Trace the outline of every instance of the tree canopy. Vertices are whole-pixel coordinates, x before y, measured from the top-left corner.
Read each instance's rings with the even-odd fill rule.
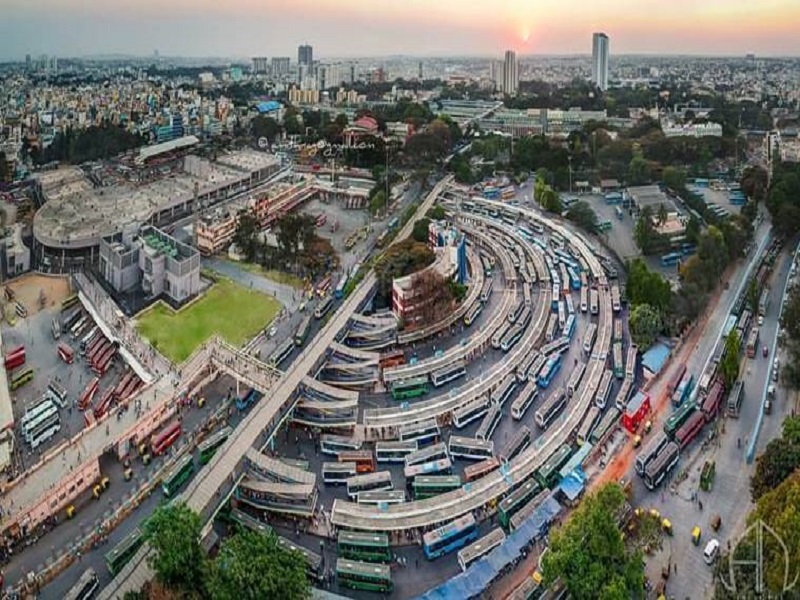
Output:
[[[720,363],[720,370],[726,389],[731,389],[739,374],[739,358],[741,347],[741,340],[737,330],[733,329],[726,338],[724,351]]]
[[[783,424],[783,436],[770,441],[762,454],[757,457],[755,471],[751,479],[751,495],[754,502],[771,490],[775,489],[779,485],[800,466],[800,417],[788,417]]]
[[[641,304],[647,304],[662,312],[670,307],[671,297],[671,290],[669,282],[657,272],[649,270],[644,261],[637,258],[627,263],[628,278],[626,292],[629,302],[634,306]]]
[[[615,483],[610,483],[585,498],[564,525],[552,531],[549,537],[549,550],[543,557],[542,571],[545,585],[551,585],[556,579],[561,578],[570,596],[576,598],[587,598],[624,599],[644,596],[644,576],[641,552],[626,549],[622,532],[617,522],[617,516],[622,512],[626,502],[622,489]]]
[[[415,221],[412,232],[412,237],[415,241],[423,243],[427,243],[428,241],[430,219],[426,218],[423,218]]]
[[[772,181],[766,201],[766,205],[770,212],[774,226],[779,233],[787,237],[792,237],[800,231],[800,164],[780,163],[774,167]]]
[[[570,206],[566,214],[567,219],[575,223],[584,230],[593,234],[597,230],[598,218],[596,213],[586,201],[579,201]]]
[[[287,598],[301,600],[310,596],[310,588],[305,571],[305,559],[300,553],[286,550],[279,545],[276,536],[271,532],[267,535],[247,530],[241,530],[226,540],[217,556],[210,566],[207,586],[210,597],[219,600],[282,600]]]
[[[202,524],[200,517],[183,503],[160,505],[145,523],[144,532],[147,540],[154,552],[148,556],[149,563],[159,581],[172,588],[201,591],[206,557],[200,544],[200,535]]]
[[[788,300],[781,316],[781,327],[786,332],[782,335],[782,339],[792,360],[786,361],[782,368],[781,379],[783,384],[795,390],[800,389],[800,289],[793,287],[789,293]]]
[[[629,322],[631,335],[633,340],[642,351],[647,350],[656,341],[657,337],[663,326],[661,315],[657,309],[648,304],[638,304],[631,310]]]

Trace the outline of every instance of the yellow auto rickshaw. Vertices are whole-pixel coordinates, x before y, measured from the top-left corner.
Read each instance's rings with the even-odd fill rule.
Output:
[[[698,526],[694,526],[691,533],[692,539],[692,543],[696,546],[698,546],[700,542],[701,538],[701,528]]]
[[[666,518],[664,518],[661,522],[661,526],[664,533],[671,536],[673,534],[673,530],[671,522]]]
[[[133,473],[132,468],[128,467],[130,468],[125,469],[124,473],[124,477],[125,481],[129,481],[132,479]]]
[[[144,465],[148,465],[149,464],[151,460],[151,455],[148,453],[146,453],[142,455],[142,461]]]
[[[204,397],[200,397],[198,400],[197,404],[198,408],[203,408],[206,402],[206,398]]]
[[[75,515],[76,513],[76,509],[74,505],[71,504],[67,506],[66,511],[66,515],[68,519],[72,519]]]
[[[100,495],[101,495],[103,490],[100,484],[95,484],[92,489],[92,494],[95,499],[99,499]]]
[[[633,441],[633,447],[638,449],[641,445],[642,441],[642,436],[638,434],[634,436]]]
[[[659,511],[655,508],[651,508],[649,512],[650,516],[654,518],[655,519],[660,519],[660,515]]]
[[[147,442],[143,442],[138,445],[138,453],[140,456],[144,456],[147,452]]]
[[[108,477],[102,477],[100,481],[100,485],[103,491],[104,491],[109,488],[110,482],[110,481]]]
[[[644,434],[649,434],[652,428],[652,421],[649,420],[644,423],[644,427],[643,428]]]

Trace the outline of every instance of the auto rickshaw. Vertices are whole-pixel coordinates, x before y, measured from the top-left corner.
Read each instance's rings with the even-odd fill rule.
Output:
[[[197,407],[199,408],[203,408],[206,402],[206,398],[204,397],[200,397],[197,402]]]
[[[668,535],[672,536],[673,532],[673,530],[671,522],[666,518],[664,518],[661,522],[661,526],[664,533]]]
[[[95,484],[92,489],[92,494],[95,499],[99,499],[100,495],[101,495],[103,490],[100,484]]]
[[[132,479],[133,473],[133,472],[132,468],[128,467],[124,472],[124,477],[125,481],[129,481]]]
[[[110,481],[108,477],[102,477],[99,483],[103,491],[104,491],[109,488],[110,482]]]
[[[696,546],[698,546],[700,542],[701,536],[701,528],[698,526],[693,527],[691,534],[692,536],[692,543]]]
[[[638,434],[634,436],[633,441],[633,447],[638,449],[641,445],[642,441],[642,436]]]
[[[76,513],[76,509],[74,505],[71,504],[67,506],[66,511],[66,515],[68,519],[72,519],[75,515]]]
[[[655,508],[651,508],[649,512],[650,516],[656,519],[660,519],[660,515],[659,511]]]
[[[715,532],[718,531],[721,526],[721,518],[719,514],[715,514],[711,517],[710,524],[712,528]]]
[[[644,434],[649,434],[652,428],[652,422],[653,421],[649,420],[644,423],[644,427],[643,428]]]
[[[141,442],[138,446],[138,453],[140,456],[144,456],[147,452],[147,443],[145,442]]]
[[[142,455],[142,461],[144,465],[148,465],[149,464],[151,460],[151,455],[148,453],[146,453]]]

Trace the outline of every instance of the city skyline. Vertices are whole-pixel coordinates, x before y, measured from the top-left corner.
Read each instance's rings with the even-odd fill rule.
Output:
[[[712,0],[700,6],[685,0],[665,6],[645,6],[626,0],[606,0],[587,7],[576,0],[567,0],[555,6],[512,0],[499,8],[485,3],[445,1],[432,5],[415,0],[376,6],[361,0],[333,2],[231,0],[222,6],[207,0],[177,0],[168,6],[150,0],[112,8],[98,0],[52,0],[45,8],[41,3],[7,0],[0,32],[0,59],[17,60],[28,54],[55,54],[75,57],[112,54],[151,55],[156,48],[162,55],[194,57],[223,56],[231,57],[295,55],[298,44],[314,45],[316,56],[331,57],[406,55],[413,56],[500,56],[505,49],[513,49],[519,56],[534,55],[591,54],[591,33],[604,30],[614,41],[614,55],[641,54],[738,56],[753,53],[764,56],[796,56],[795,25],[800,19],[800,6],[790,0],[771,0],[756,7],[743,0]],[[292,20],[300,27],[286,27]]]

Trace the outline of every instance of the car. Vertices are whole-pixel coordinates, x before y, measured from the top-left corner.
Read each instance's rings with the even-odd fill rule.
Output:
[[[708,542],[705,548],[703,555],[705,561],[707,565],[712,565],[716,559],[719,552],[719,543],[717,539],[713,539]]]
[[[765,344],[763,347],[762,353],[764,357],[767,357],[769,353],[768,347]]]
[[[274,337],[277,333],[277,327],[275,326],[273,326],[269,329],[268,336],[270,338]]]
[[[759,326],[763,326],[764,322],[764,317],[763,315],[759,315],[758,320],[758,324]]]

